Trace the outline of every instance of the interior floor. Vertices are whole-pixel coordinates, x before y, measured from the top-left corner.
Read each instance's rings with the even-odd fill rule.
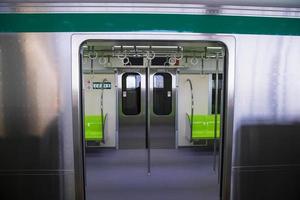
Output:
[[[98,149],[88,150],[86,154],[86,188],[87,200],[97,200],[101,199],[110,200],[180,200],[184,199],[193,200],[219,200],[219,189],[217,173],[213,171],[213,153],[208,151],[201,151],[196,148],[182,148],[180,149],[155,149],[151,150],[151,175],[147,177],[147,153],[145,149],[126,150],[102,149]]]

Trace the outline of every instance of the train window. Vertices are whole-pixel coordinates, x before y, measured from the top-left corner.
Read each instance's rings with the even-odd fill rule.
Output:
[[[153,112],[158,115],[169,115],[172,111],[172,76],[168,73],[156,73],[153,77]]]
[[[155,75],[154,78],[154,87],[157,88],[164,88],[164,77],[161,75]]]
[[[141,78],[139,74],[137,73],[125,73],[122,77],[122,112],[126,115],[137,115],[140,113],[141,109]]]

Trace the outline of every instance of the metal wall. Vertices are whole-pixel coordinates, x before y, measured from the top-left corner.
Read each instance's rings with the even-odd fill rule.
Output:
[[[0,34],[0,161],[0,199],[18,199],[44,200],[75,199],[74,180],[74,162],[72,116],[71,58],[70,39],[70,34],[22,34]]]
[[[283,1],[273,0],[222,0],[185,0],[184,2],[181,0],[47,0],[47,3],[151,3],[155,4],[159,3],[178,4],[200,4],[212,6],[258,6],[267,7],[265,6],[274,7],[289,7],[291,8],[300,7],[300,4],[298,0],[287,0]],[[2,2],[9,3],[29,3],[27,2],[36,3],[44,3],[44,1],[42,0],[33,0],[27,1],[29,0],[2,0]]]
[[[300,90],[300,37],[236,35],[236,60],[234,126],[233,146],[232,189],[232,195],[234,200],[275,199],[300,199],[299,183],[300,177],[300,106],[299,102]]]
[[[75,199],[74,155],[81,157],[73,146],[72,115],[80,115],[77,102],[72,102],[72,86],[71,77],[72,73],[71,58],[71,35],[66,33],[36,33],[0,34],[0,41],[0,181],[0,199],[65,199]],[[300,175],[300,105],[298,99],[300,95],[300,75],[299,71],[300,55],[300,38],[289,36],[266,36],[234,35],[236,39],[235,87],[233,155],[232,182],[232,199],[236,200],[261,199],[299,199],[300,195],[298,190]]]

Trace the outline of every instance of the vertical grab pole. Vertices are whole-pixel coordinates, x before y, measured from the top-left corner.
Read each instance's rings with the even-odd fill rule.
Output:
[[[191,80],[190,79],[191,94],[191,141],[192,139],[193,128],[194,114],[194,101],[193,88]]]
[[[216,78],[215,87],[215,108],[214,116],[215,114],[214,123],[214,155],[213,166],[213,170],[216,171],[217,152],[217,126],[218,108],[218,81],[219,65],[219,60],[218,53],[216,53],[216,75],[215,80]]]
[[[190,142],[192,142],[193,125],[194,107],[194,101],[193,88],[192,83],[190,79],[187,79],[188,84],[189,83],[191,91],[191,115],[190,130],[191,130],[190,133]]]
[[[118,151],[119,147],[119,113],[118,108],[119,94],[118,83],[119,85],[118,76],[118,70],[116,69],[114,69],[115,75],[115,98],[116,96],[115,100],[116,98],[115,107],[116,105],[115,110],[116,117],[115,124],[115,140],[116,148]]]
[[[176,132],[175,144],[176,142],[175,146],[177,150],[178,148],[179,143],[178,145],[179,138],[178,123],[178,112],[176,112],[176,118],[175,122]],[[178,76],[179,72],[179,69],[177,69],[176,72],[176,104],[175,102],[176,106],[176,110],[178,111],[178,96],[179,80]]]
[[[149,137],[150,131],[150,110],[149,106],[150,98],[149,92],[150,90],[150,82],[149,84],[150,78],[150,64],[151,60],[147,58],[146,75],[146,127],[147,145],[147,173],[149,177],[151,174],[151,153],[150,146],[151,148],[150,139],[150,135]]]
[[[104,118],[103,103],[103,99],[104,87],[104,83],[108,81],[107,80],[105,77],[102,81],[101,95],[100,100],[101,117],[102,129],[102,135],[103,141],[101,142],[105,143],[105,135],[104,133],[105,129],[104,124],[105,126],[104,122],[105,124]]]
[[[87,145],[85,139],[85,106],[81,106],[82,114],[81,112],[82,121],[81,123],[83,135],[82,142],[82,146],[83,154],[82,152],[83,164],[83,177],[84,185],[87,186],[86,171],[86,157],[85,159],[86,152],[86,148],[85,148]],[[80,75],[82,75],[81,80],[82,84],[81,85],[80,91],[81,99],[81,105],[84,105],[85,97],[85,92],[82,90],[86,90],[84,88],[83,74]],[[84,55],[83,48],[80,48],[80,67],[81,71],[83,69],[83,65]],[[81,73],[83,73],[82,71]]]
[[[155,52],[151,50],[151,45],[148,52],[147,50],[146,60],[147,58],[146,75],[146,129],[147,147],[147,168],[148,176],[152,175],[151,174],[151,151],[150,130],[150,103],[149,105],[150,99],[150,70],[151,60],[155,58]]]
[[[204,74],[204,58],[205,57],[201,56],[201,74]]]
[[[218,181],[220,185],[221,177],[221,169],[220,164],[222,163],[223,145],[223,123],[224,117],[223,119],[224,114],[224,110],[223,105],[224,107],[224,102],[223,98],[224,94],[223,88],[224,84],[224,72],[222,77],[221,82],[222,83],[220,89],[221,100],[220,101],[220,130],[219,147],[219,156],[220,154],[218,161]],[[219,58],[223,59],[224,58],[222,54],[222,57]],[[225,68],[223,67],[222,67],[223,69]],[[224,63],[223,64],[224,66]]]

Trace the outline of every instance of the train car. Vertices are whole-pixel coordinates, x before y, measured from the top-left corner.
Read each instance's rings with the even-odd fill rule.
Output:
[[[170,199],[239,200],[300,199],[299,185],[300,175],[300,105],[297,98],[300,93],[300,4],[298,0],[279,2],[272,0],[255,1],[221,0],[210,1],[206,0],[169,1],[149,0],[142,1],[100,0],[88,0],[83,2],[75,0],[55,1],[1,0],[0,6],[0,199],[25,200],[85,200],[102,199],[109,200],[122,199],[165,200]]]

